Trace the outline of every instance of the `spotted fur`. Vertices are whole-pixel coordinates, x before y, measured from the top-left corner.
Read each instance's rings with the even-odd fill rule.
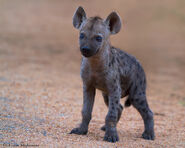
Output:
[[[113,12],[104,20],[99,17],[95,17],[87,18],[84,9],[80,6],[75,13],[73,19],[73,23],[74,27],[80,30],[80,34],[84,34],[80,39],[80,49],[82,53],[81,76],[83,83],[83,101],[82,118],[82,122],[79,127],[73,129],[70,133],[81,134],[86,134],[88,130],[88,126],[91,119],[91,115],[93,107],[96,88],[103,92],[102,93],[105,103],[108,107],[108,113],[105,119],[105,125],[101,129],[105,131],[104,141],[115,142],[119,140],[117,132],[116,126],[120,118],[122,113],[123,107],[120,102],[120,99],[127,96],[125,103],[126,107],[133,105],[141,115],[144,122],[145,129],[142,135],[143,139],[154,140],[154,125],[153,114],[149,107],[146,97],[146,80],[145,73],[141,65],[137,59],[124,51],[114,47],[110,45],[109,35],[118,33],[121,28],[121,22],[120,18],[117,13]],[[99,39],[96,40],[97,35]],[[102,39],[100,43],[100,39]]]

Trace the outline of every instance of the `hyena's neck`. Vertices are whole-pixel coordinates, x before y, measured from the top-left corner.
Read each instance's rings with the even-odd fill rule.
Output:
[[[97,54],[92,57],[88,58],[89,65],[92,71],[98,72],[99,71],[106,70],[108,68],[110,56],[111,56],[111,47],[110,43],[105,44],[100,50],[99,50]]]

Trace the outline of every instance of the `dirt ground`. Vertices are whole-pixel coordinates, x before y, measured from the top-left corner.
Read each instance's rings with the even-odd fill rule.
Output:
[[[159,0],[153,1],[143,0],[139,1],[135,0],[104,0],[100,1],[96,0],[92,1],[58,0],[13,0],[0,0],[0,109],[0,147],[16,146],[63,147],[137,147],[185,147],[185,38],[185,0]],[[146,72],[148,84],[147,93],[149,104],[154,113],[156,138],[155,141],[147,141],[142,139],[141,135],[143,131],[143,122],[137,111],[132,107],[125,109],[118,125],[119,142],[113,144],[102,141],[105,133],[99,129],[104,123],[107,109],[104,103],[100,92],[97,92],[93,113],[93,117],[90,124],[88,134],[84,136],[74,135],[68,134],[72,128],[76,127],[80,122],[81,118],[82,98],[82,85],[80,77],[80,63],[81,57],[78,47],[78,31],[72,27],[72,17],[75,10],[80,4],[84,7],[88,16],[93,16],[98,14],[104,18],[113,10],[117,11],[122,18],[123,25],[120,33],[111,37],[112,44],[137,57],[142,64]],[[124,103],[125,99],[120,101]]]

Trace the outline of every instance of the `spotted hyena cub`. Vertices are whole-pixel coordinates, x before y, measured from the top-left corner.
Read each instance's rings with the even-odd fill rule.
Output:
[[[112,12],[105,20],[99,17],[93,17],[87,18],[84,9],[80,6],[76,11],[73,18],[73,24],[75,28],[79,29],[80,33],[79,39],[80,47],[81,54],[83,55],[81,66],[81,75],[83,82],[83,102],[82,117],[82,121],[79,127],[73,129],[70,133],[79,134],[87,134],[88,130],[88,126],[91,119],[96,89],[101,89],[105,104],[108,106],[108,113],[105,119],[105,125],[101,129],[105,131],[104,140],[110,142],[115,142],[119,140],[117,131],[116,126],[120,118],[122,113],[123,107],[120,103],[120,98],[128,96],[125,102],[125,106],[133,105],[138,111],[142,117],[144,123],[145,129],[142,135],[143,138],[149,140],[154,140],[154,125],[153,114],[149,107],[146,97],[146,79],[144,71],[142,67],[136,58],[121,50],[112,46],[111,46],[109,37],[111,34],[115,34],[119,32],[121,28],[121,22],[120,18],[116,12]]]

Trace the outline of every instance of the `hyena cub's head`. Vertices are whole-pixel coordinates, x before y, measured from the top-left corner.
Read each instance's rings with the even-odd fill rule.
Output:
[[[115,34],[119,32],[121,28],[121,22],[120,18],[117,14],[116,12],[113,12],[104,20],[99,17],[93,17],[87,18],[84,9],[81,7],[79,7],[76,11],[73,18],[73,23],[74,27],[80,30],[79,40],[80,46],[80,50],[83,56],[88,57],[90,57],[96,54],[99,50],[103,50],[103,47],[108,43],[110,34]]]

